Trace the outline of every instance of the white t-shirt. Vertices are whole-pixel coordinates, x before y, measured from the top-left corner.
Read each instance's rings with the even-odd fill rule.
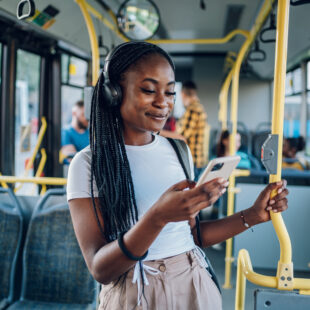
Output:
[[[161,136],[156,135],[154,139],[150,144],[139,146],[126,145],[126,150],[130,166],[134,187],[135,196],[138,210],[139,218],[149,210],[149,209],[160,197],[168,188],[186,178],[184,172],[173,148],[167,139]],[[195,246],[188,221],[170,222],[164,227],[150,247],[147,256],[145,260],[151,260],[164,258],[176,255],[193,249]],[[91,197],[90,181],[91,171],[91,153],[89,145],[76,155],[72,161],[69,168],[67,184],[67,200]],[[193,177],[193,161],[188,148],[192,174]],[[94,197],[98,196],[98,191],[95,183],[94,186]]]

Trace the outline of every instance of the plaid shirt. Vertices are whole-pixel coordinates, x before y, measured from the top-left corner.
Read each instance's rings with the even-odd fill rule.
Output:
[[[207,115],[202,105],[198,102],[190,104],[187,108],[186,111],[182,118],[178,121],[177,126],[177,132],[184,136],[191,151],[193,158],[194,163],[196,168],[200,168],[205,166],[207,162],[207,147],[205,142],[206,140],[206,123]]]

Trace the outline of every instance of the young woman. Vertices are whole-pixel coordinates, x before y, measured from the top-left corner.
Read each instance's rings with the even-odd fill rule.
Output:
[[[90,145],[75,156],[70,166],[68,179],[67,194],[75,232],[88,268],[95,279],[103,284],[100,296],[100,309],[221,309],[221,296],[206,268],[204,257],[196,245],[197,239],[195,217],[200,210],[214,203],[225,191],[228,184],[225,180],[217,179],[198,187],[191,181],[185,179],[185,175],[174,150],[166,138],[156,135],[163,127],[174,105],[174,66],[168,54],[157,46],[143,42],[131,42],[120,45],[108,56],[104,72],[100,76],[93,95],[90,127]],[[269,211],[280,212],[287,208],[287,191],[282,182],[266,186],[252,207],[225,219],[200,224],[203,247],[215,244],[246,230],[245,221],[251,226],[270,220]],[[273,200],[269,199],[271,191],[278,188],[278,194]]]

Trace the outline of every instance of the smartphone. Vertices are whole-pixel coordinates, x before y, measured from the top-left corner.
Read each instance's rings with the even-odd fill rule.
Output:
[[[216,178],[221,178],[228,179],[232,172],[236,167],[238,164],[240,160],[240,156],[228,156],[226,157],[222,157],[216,158],[210,161],[205,169],[201,175],[196,185],[197,186],[204,183]]]

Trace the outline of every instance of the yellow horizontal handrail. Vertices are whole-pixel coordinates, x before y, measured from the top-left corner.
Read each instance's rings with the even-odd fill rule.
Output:
[[[249,171],[251,170],[241,169],[235,169],[234,171],[233,169],[232,176],[237,177],[245,176],[249,176],[251,172]]]
[[[0,176],[0,183],[4,182],[7,183],[31,183],[43,185],[66,185],[67,183],[67,179],[65,178],[44,177],[24,177],[6,176],[2,176],[4,175]]]
[[[8,188],[8,186],[5,182],[1,181],[0,183],[3,188]],[[0,175],[1,176],[2,176],[1,172]]]
[[[248,251],[244,249],[239,251],[238,259],[237,278],[236,293],[235,306],[235,310],[244,310],[245,299],[246,279],[255,284],[265,287],[274,288],[278,287],[278,276],[268,276],[259,274],[253,271],[252,265]],[[310,290],[310,280],[302,278],[291,278],[290,281],[292,281],[292,289],[306,290]]]
[[[214,38],[204,39],[206,38],[198,39],[169,39],[149,40],[146,41],[155,44],[222,44],[226,43],[232,39],[235,35],[241,35],[247,38],[250,34],[248,31],[240,29],[235,29],[222,38]],[[97,10],[84,0],[75,0],[79,5],[83,1],[84,5],[88,12],[97,18],[101,21],[111,30],[124,41],[129,41],[118,29],[115,25],[117,25],[117,20],[115,15],[112,10],[108,10],[109,15],[111,16],[115,24],[114,25],[99,13]]]
[[[222,44],[226,43],[231,40],[234,36],[238,35],[242,35],[246,38],[248,38],[250,34],[248,31],[240,29],[236,29],[227,34],[225,37],[221,38],[211,38],[191,39],[164,39],[152,40],[148,40],[146,41],[155,44]]]

